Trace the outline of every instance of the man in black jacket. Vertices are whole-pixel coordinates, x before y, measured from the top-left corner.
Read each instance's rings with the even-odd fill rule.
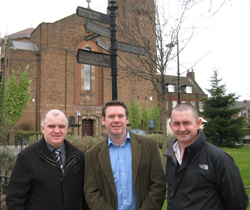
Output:
[[[12,172],[9,185],[8,185],[6,202],[8,210],[81,210],[88,209],[84,197],[83,187],[85,160],[84,159],[84,153],[73,146],[65,139],[67,132],[68,121],[64,113],[58,110],[51,110],[43,116],[41,124],[44,137],[38,142],[26,148],[26,149],[19,153],[16,163]],[[56,153],[53,150],[58,149]]]
[[[172,112],[170,126],[175,136],[170,142],[167,150],[166,180],[168,184],[168,210],[201,210],[205,209],[212,210],[246,210],[248,203],[248,199],[240,173],[238,168],[235,164],[233,158],[221,149],[207,142],[204,132],[200,129],[202,122],[198,115],[197,111],[192,105],[183,103],[176,106]]]

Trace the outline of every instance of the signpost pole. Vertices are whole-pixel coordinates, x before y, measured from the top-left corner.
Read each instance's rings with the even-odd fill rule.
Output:
[[[106,38],[110,39],[111,47],[110,47],[100,40],[96,39],[98,45],[107,51],[112,55],[100,53],[87,51],[86,50],[78,49],[77,55],[76,55],[78,63],[94,65],[106,67],[111,67],[112,87],[112,100],[118,100],[118,87],[117,83],[118,71],[118,55],[117,50],[121,51],[135,54],[140,55],[145,55],[146,51],[144,47],[137,46],[117,41],[117,14],[116,12],[118,8],[115,0],[110,0],[108,8],[110,12],[110,15],[103,14],[92,10],[81,7],[77,7],[77,15],[81,17],[86,18],[85,23],[85,29],[94,33],[85,37],[86,41],[94,39],[100,36],[106,37]],[[105,24],[109,24],[111,28],[106,28],[91,21],[90,20],[101,22]]]
[[[118,75],[117,70],[118,72],[117,63],[118,65],[117,59],[118,55],[117,52],[118,48],[117,39],[117,19],[116,10],[119,8],[114,4],[116,3],[115,0],[110,0],[110,5],[108,8],[110,12],[110,22],[111,40],[110,38],[111,44],[111,68],[112,86],[112,100],[116,100],[118,99],[118,95],[117,90],[118,89],[117,82],[117,77]]]

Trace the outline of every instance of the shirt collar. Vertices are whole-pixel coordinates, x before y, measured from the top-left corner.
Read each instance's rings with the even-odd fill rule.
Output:
[[[128,132],[128,128],[127,130],[126,128],[127,132],[126,138],[124,142],[121,146],[124,146],[126,142],[126,141],[130,141],[131,140],[129,130]],[[118,146],[117,145],[113,143],[109,135],[108,136],[108,147],[110,147],[112,145]]]
[[[178,141],[177,140],[173,146],[172,146],[175,153],[176,158],[179,164],[181,165],[182,162],[181,153],[180,145]]]
[[[54,149],[60,149],[61,152],[65,151],[65,146],[63,141],[62,145],[58,148],[55,148],[49,144],[45,141],[48,149],[49,149],[50,152],[53,152]]]

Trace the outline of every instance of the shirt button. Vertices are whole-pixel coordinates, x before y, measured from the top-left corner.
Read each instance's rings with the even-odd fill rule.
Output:
[[[123,162],[123,160],[120,161]]]
[[[124,175],[124,173],[121,174]]]
[[[125,189],[125,187],[122,188]]]

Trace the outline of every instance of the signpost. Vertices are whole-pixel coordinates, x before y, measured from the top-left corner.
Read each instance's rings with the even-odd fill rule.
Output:
[[[99,46],[108,52],[112,53],[111,52],[111,50],[109,46],[105,43],[99,39],[96,39],[96,42],[98,46]]]
[[[95,33],[110,39],[111,38],[110,34],[110,30],[102,26],[88,20],[86,20],[84,26],[85,24],[85,29],[87,30]]]
[[[108,8],[110,12],[109,16],[92,10],[83,8],[81,7],[77,7],[77,15],[81,17],[86,18],[85,23],[85,30],[95,33],[85,37],[85,40],[88,41],[101,36],[105,37],[109,39],[111,43],[111,47],[102,41],[98,39],[96,41],[98,46],[99,46],[111,54],[112,55],[100,53],[79,49],[76,56],[78,63],[87,64],[106,67],[111,68],[112,86],[112,100],[118,100],[117,93],[117,75],[118,77],[117,68],[118,64],[117,59],[118,56],[117,51],[121,51],[135,54],[140,55],[146,55],[146,51],[144,47],[137,46],[117,41],[117,19],[116,10],[119,8],[114,4],[116,4],[116,0],[110,0],[110,5]],[[110,25],[110,28],[106,28],[91,21],[90,20],[98,21],[99,22]]]
[[[82,64],[86,64],[100,66],[111,68],[111,62],[110,55],[96,52],[86,50],[78,49],[76,57],[77,57],[77,62]]]
[[[95,33],[93,34],[92,34],[88,36],[85,37],[85,41],[88,41],[96,38],[100,36],[100,35]]]
[[[134,45],[121,42],[118,42],[118,50],[121,51],[135,54],[140,55],[146,56],[144,55],[146,55],[146,51],[144,47],[136,46]]]
[[[84,9],[86,8],[80,7],[78,6],[76,11],[78,16],[88,19],[93,20],[107,24],[110,24],[110,16],[109,16],[105,14],[94,11],[89,9]]]

